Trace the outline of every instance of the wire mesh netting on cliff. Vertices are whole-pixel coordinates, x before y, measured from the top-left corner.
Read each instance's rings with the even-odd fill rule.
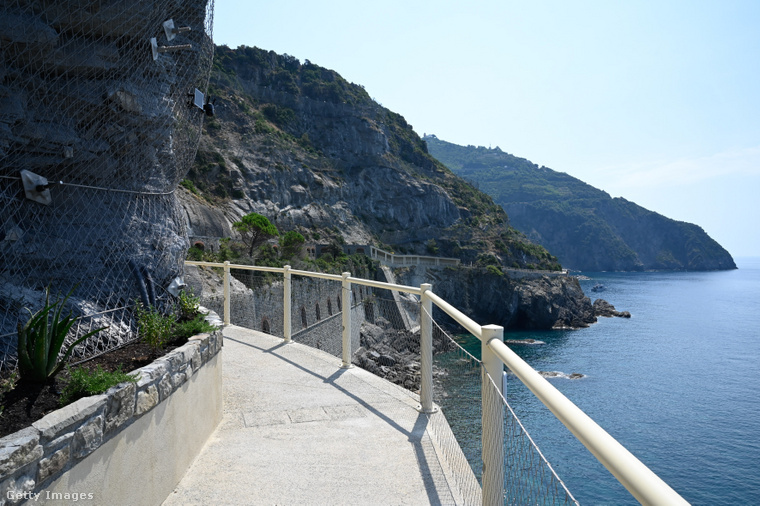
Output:
[[[45,286],[51,286],[51,294],[74,292],[67,306],[76,315],[90,315],[82,324],[111,327],[90,339],[80,351],[79,356],[116,346],[134,337],[131,311],[125,310],[136,297],[159,306],[171,282],[182,274],[187,242],[185,217],[173,193],[194,159],[204,115],[204,101],[196,89],[206,92],[213,55],[213,0],[160,0],[136,2],[125,0],[9,0],[0,4],[0,247],[0,360],[8,367],[15,363],[16,325],[29,317],[23,307],[36,311],[43,306]]]

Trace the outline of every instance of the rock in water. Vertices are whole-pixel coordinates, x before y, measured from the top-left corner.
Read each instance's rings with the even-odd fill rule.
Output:
[[[598,299],[594,301],[593,306],[595,316],[610,317],[619,317],[630,318],[631,316],[630,312],[626,311],[621,312],[617,311],[615,307],[611,304],[603,299]]]

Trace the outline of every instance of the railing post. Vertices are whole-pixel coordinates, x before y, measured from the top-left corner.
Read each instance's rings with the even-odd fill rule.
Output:
[[[503,394],[503,364],[499,357],[492,352],[488,345],[491,340],[497,339],[503,343],[503,327],[494,325],[482,326],[481,355],[483,365],[482,394],[482,458],[483,462],[482,483],[482,505],[487,506],[504,504],[504,408],[498,393]],[[499,392],[495,392],[487,378],[486,371],[490,376]]]
[[[292,340],[291,311],[291,280],[290,265],[285,265],[283,269],[283,277],[284,275],[283,284],[284,288],[283,293],[283,306],[284,310],[283,319],[283,336],[286,343],[290,343]]]
[[[433,413],[437,411],[433,406],[433,389],[432,366],[433,347],[432,332],[433,325],[432,318],[432,308],[433,304],[428,295],[428,291],[432,289],[432,284],[420,284],[421,294],[420,337],[420,400],[421,404],[420,409],[421,413]]]
[[[349,271],[342,273],[342,297],[341,301],[342,305],[342,323],[343,327],[342,334],[342,363],[341,368],[349,368],[353,367],[351,363],[352,354],[351,345],[351,284],[348,278],[350,275]]]
[[[225,260],[224,265],[223,290],[224,302],[224,325],[230,325],[230,262]]]

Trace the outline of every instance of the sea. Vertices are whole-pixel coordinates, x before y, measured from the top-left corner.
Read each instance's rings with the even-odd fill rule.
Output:
[[[587,279],[580,280],[586,294],[593,300],[603,297],[620,311],[630,311],[632,318],[602,318],[587,329],[505,333],[505,340],[534,340],[539,343],[509,346],[536,370],[560,373],[549,381],[688,501],[696,505],[760,505],[760,395],[757,382],[760,378],[760,258],[737,258],[738,270],[703,272],[582,273]],[[506,375],[506,399],[567,488],[581,504],[639,504],[569,431],[514,376]],[[458,418],[453,424],[479,424],[475,416]],[[474,353],[480,344],[461,338]],[[466,438],[474,431],[452,427]],[[579,379],[569,379],[572,372],[584,375]],[[591,291],[594,285],[603,285],[604,291]],[[460,441],[464,447],[473,442]]]

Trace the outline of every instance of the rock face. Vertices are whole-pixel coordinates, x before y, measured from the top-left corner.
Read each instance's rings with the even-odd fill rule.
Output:
[[[212,203],[229,222],[253,211],[265,216],[282,231],[296,230],[309,241],[381,245],[398,253],[429,255],[432,239],[436,255],[462,258],[464,262],[476,262],[481,255],[493,255],[493,261],[504,265],[551,262],[547,251],[532,244],[509,227],[508,217],[488,196],[464,182],[427,153],[425,144],[402,117],[373,101],[363,87],[347,82],[335,72],[293,57],[251,47],[217,47],[212,78],[216,99],[217,119],[207,122],[196,162],[188,176],[200,196]]]
[[[556,259],[509,227],[508,217],[489,197],[455,176],[427,153],[425,145],[401,116],[376,104],[362,87],[348,83],[335,72],[295,58],[245,46],[234,50],[219,46],[212,78],[217,98],[217,119],[206,123],[197,160],[189,175],[197,194],[182,196],[193,240],[209,241],[214,234],[229,234],[230,224],[251,211],[265,215],[282,231],[297,230],[310,242],[372,244],[402,253],[456,257],[479,268],[464,269],[445,285],[443,296],[460,307],[466,306],[480,322],[544,328],[586,325],[594,319],[590,303],[572,280],[549,280],[540,297],[546,297],[551,314],[532,309],[531,286],[497,274],[500,268],[535,266],[546,269],[558,269]],[[434,281],[437,292],[444,286]]]
[[[631,316],[630,312],[626,311],[618,312],[613,305],[602,299],[596,299],[593,304],[593,308],[595,316],[610,317],[619,317],[630,318]]]
[[[196,163],[188,175],[197,193],[182,196],[193,240],[209,241],[216,234],[229,234],[231,223],[250,211],[264,214],[282,231],[297,230],[309,241],[378,245],[402,253],[457,257],[476,266],[432,274],[432,278],[399,279],[400,283],[416,286],[432,280],[435,292],[482,323],[501,324],[510,328],[580,327],[595,321],[591,304],[573,278],[533,276],[532,280],[498,274],[510,267],[542,266],[557,269],[556,259],[509,227],[508,216],[485,195],[452,174],[425,152],[425,145],[403,118],[373,101],[363,88],[346,82],[333,71],[287,56],[252,48],[230,49],[222,46],[216,50],[216,65],[212,78],[217,98],[217,119],[207,123]]]
[[[460,267],[443,269],[409,268],[395,270],[399,283],[417,286],[422,282],[431,282],[435,293],[479,323],[501,325],[508,329],[541,329],[586,327],[597,321],[590,299],[585,296],[577,279],[571,276],[555,276],[536,274],[532,277],[510,276],[509,270],[502,276],[496,276],[481,268]],[[436,311],[434,317],[446,321],[448,317]]]
[[[546,277],[536,280],[527,280],[517,287],[517,292],[519,297],[514,319],[510,326],[521,328],[537,329],[560,328],[581,328],[597,321],[589,298],[584,296],[578,280],[573,277],[563,277],[551,279]]]
[[[98,3],[10,0],[0,6],[0,124],[0,336],[14,332],[22,291],[27,288],[38,291],[51,282],[54,292],[75,288],[76,312],[94,312],[121,306],[142,293],[160,293],[181,271],[187,245],[186,224],[174,192],[194,158],[204,113],[188,104],[188,94],[195,88],[205,89],[213,51],[206,0],[131,2],[125,0]],[[171,18],[193,29],[169,41],[161,23]],[[188,50],[152,54],[150,38],[156,38],[157,46],[192,45]],[[19,174],[22,168],[39,176],[26,194]]]
[[[374,324],[366,321],[361,324],[360,335],[360,341],[361,347],[353,353],[352,363],[405,388],[414,391],[420,391],[420,339],[419,330],[413,332],[393,328],[388,321],[383,318],[376,318]],[[449,351],[454,347],[451,342],[438,328],[434,326],[433,339],[433,354]],[[441,373],[438,369],[433,369],[434,376]]]
[[[495,148],[460,146],[443,141],[432,135],[425,138],[431,153],[456,173],[486,190],[509,214],[512,225],[535,242],[544,246],[567,268],[585,271],[695,270],[736,269],[732,256],[698,226],[669,219],[621,198],[615,198],[569,175],[536,165]]]

